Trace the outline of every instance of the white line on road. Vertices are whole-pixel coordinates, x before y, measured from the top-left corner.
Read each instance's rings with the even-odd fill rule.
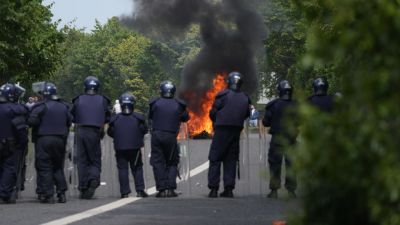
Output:
[[[142,198],[131,197],[133,198],[127,198],[118,200],[102,206],[98,207],[79,213],[68,216],[57,220],[51,221],[47,223],[41,224],[44,225],[61,225],[68,224],[82,220],[91,217],[104,213],[140,200]],[[195,176],[208,169],[209,165],[208,161],[190,171],[190,177],[191,177]],[[156,189],[157,188],[153,187],[147,190],[148,194],[152,195],[156,193]]]

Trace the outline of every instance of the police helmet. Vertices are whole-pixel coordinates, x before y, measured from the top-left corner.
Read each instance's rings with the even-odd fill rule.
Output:
[[[96,77],[92,76],[89,76],[85,78],[84,82],[85,92],[88,94],[97,94],[98,91],[100,87],[100,83],[99,81]]]
[[[234,71],[236,72],[231,72],[228,76],[227,82],[228,84],[228,88],[235,91],[241,90],[240,89],[243,82],[242,78],[242,74],[238,72]]]
[[[136,100],[135,96],[127,92],[123,94],[122,94],[119,99],[119,102],[121,106],[121,110],[123,114],[130,114],[133,112],[136,101]]]
[[[324,78],[321,77],[316,79],[313,82],[313,90],[314,94],[319,95],[326,95],[329,87],[327,80]]]
[[[277,86],[277,90],[280,98],[286,100],[290,100],[292,98],[292,94],[293,90],[291,85],[290,84],[287,80],[283,80],[279,82]]]
[[[15,85],[8,83],[6,83],[0,87],[0,102],[14,102],[16,98],[16,90]]]
[[[173,98],[176,91],[176,88],[174,84],[170,81],[163,81],[160,85],[160,93],[161,97],[166,98]]]
[[[43,96],[47,99],[54,99],[54,100],[58,99],[57,92],[57,86],[56,88],[55,84],[48,82],[46,82],[44,88],[43,92]]]

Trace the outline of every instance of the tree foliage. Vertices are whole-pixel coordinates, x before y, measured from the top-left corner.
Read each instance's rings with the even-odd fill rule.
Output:
[[[294,0],[298,11],[303,12],[307,27],[306,53],[303,58],[303,65],[319,68],[330,67],[334,78],[339,80],[344,97],[339,102],[336,111],[331,115],[322,115],[308,108],[304,109],[305,118],[302,143],[299,149],[299,169],[304,188],[304,211],[302,216],[293,222],[293,224],[321,225],[353,225],[357,224],[370,225],[393,225],[400,224],[400,162],[399,140],[400,120],[399,94],[400,82],[400,57],[398,36],[400,38],[400,5],[398,1],[387,0],[377,1],[342,0]]]
[[[101,89],[104,94],[112,99],[116,99],[124,92],[128,91],[136,95],[137,101],[137,109],[142,112],[146,111],[147,102],[151,96],[158,95],[158,86],[161,80],[166,79],[173,79],[177,76],[175,68],[177,61],[177,54],[165,44],[153,41],[122,26],[117,18],[112,18],[104,25],[97,24],[92,32],[88,34],[76,29],[68,29],[64,46],[66,53],[64,57],[63,63],[59,68],[54,78],[59,86],[63,96],[69,99],[79,94],[83,91],[83,82],[84,78],[91,75],[99,78],[101,83]]]
[[[18,81],[26,85],[30,84],[33,80],[42,79],[48,77],[53,73],[61,58],[60,44],[63,42],[63,33],[57,30],[57,23],[51,22],[52,14],[49,8],[42,5],[42,0],[2,0],[0,6],[0,83],[11,81]]]

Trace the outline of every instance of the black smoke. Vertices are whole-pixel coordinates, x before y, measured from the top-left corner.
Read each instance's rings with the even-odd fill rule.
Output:
[[[188,103],[191,109],[197,111],[204,94],[211,86],[216,73],[228,73],[232,71],[240,71],[244,76],[243,90],[250,94],[256,90],[258,85],[258,79],[256,67],[256,53],[262,46],[262,42],[265,36],[265,29],[262,17],[256,12],[254,3],[250,0],[153,0],[134,0],[135,12],[131,17],[125,17],[121,19],[124,24],[146,32],[161,32],[167,35],[182,34],[191,24],[199,24],[203,45],[201,50],[197,57],[185,66],[182,73],[181,85],[179,89],[181,95]]]

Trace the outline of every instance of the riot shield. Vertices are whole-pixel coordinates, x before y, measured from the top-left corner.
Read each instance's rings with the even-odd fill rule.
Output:
[[[70,132],[68,138],[67,137],[66,152],[66,156],[64,169],[67,182],[69,185],[68,191],[70,196],[79,196],[78,185],[77,160],[75,136],[75,132]]]
[[[189,139],[189,135],[187,123],[182,123],[180,129],[180,131],[177,138],[178,140],[178,144],[179,158],[180,158],[178,166],[178,175],[177,182],[180,183],[177,188],[182,190],[182,194],[183,193],[186,195],[191,195],[191,189],[190,168],[190,160]],[[180,188],[179,187],[180,185],[182,187]]]
[[[150,134],[146,134],[144,138],[144,147],[140,150],[142,151],[143,167],[145,186],[146,190],[149,195],[154,194],[156,193],[155,182],[152,168],[150,164],[151,150],[151,136]]]
[[[268,130],[263,126],[261,121],[258,121],[258,140],[259,147],[258,156],[258,160],[259,170],[258,168],[259,176],[259,194],[263,196],[265,196],[269,189],[268,187],[269,179],[268,163],[267,165],[268,156],[267,153],[269,148],[269,144],[271,137],[272,136],[268,134]]]
[[[239,195],[248,195],[249,192],[250,194],[250,175],[251,177],[250,168],[250,144],[249,140],[250,134],[249,124],[247,120],[246,119],[240,138],[240,151],[239,160],[237,166],[237,176],[236,193]]]

